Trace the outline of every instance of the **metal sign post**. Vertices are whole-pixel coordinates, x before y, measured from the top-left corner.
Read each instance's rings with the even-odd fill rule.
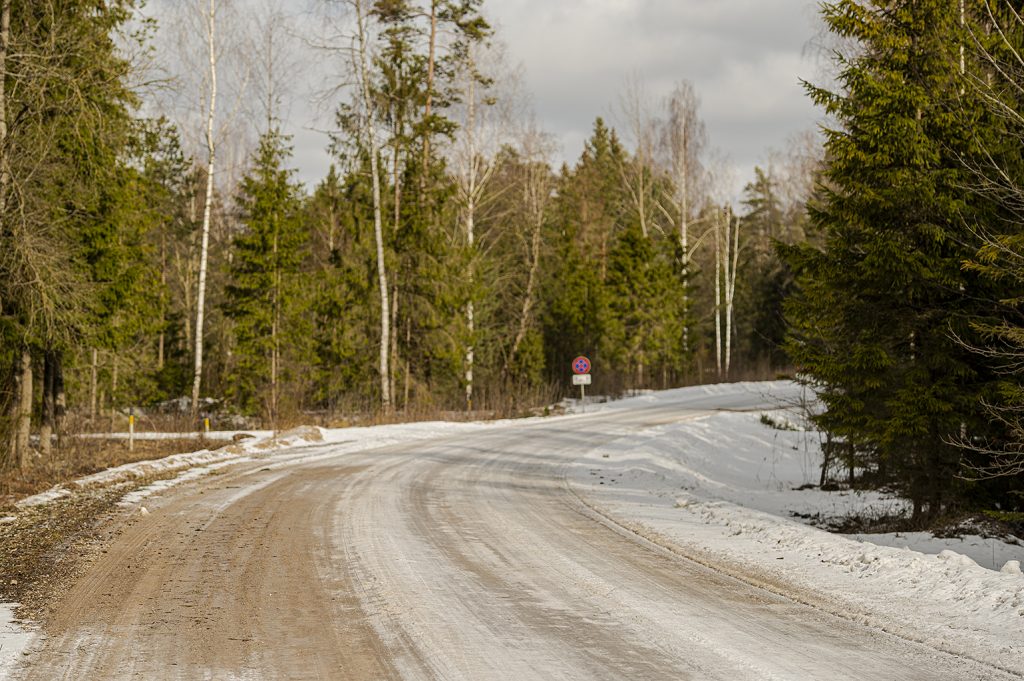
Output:
[[[590,360],[584,356],[579,356],[573,360],[572,364],[573,376],[573,384],[580,386],[581,402],[581,407],[583,407],[585,400],[585,386],[591,384],[591,378],[590,374],[591,364]]]

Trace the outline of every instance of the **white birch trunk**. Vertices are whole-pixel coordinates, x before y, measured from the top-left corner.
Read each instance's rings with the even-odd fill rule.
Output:
[[[357,54],[360,88],[363,101],[363,131],[370,146],[370,157],[376,251],[381,309],[381,332],[379,362],[382,407],[386,412],[391,410],[389,355],[390,335],[389,289],[385,265],[383,235],[380,176],[379,175],[379,144],[375,133],[372,109],[373,105],[370,92],[366,16],[362,0],[353,0],[353,6],[356,11],[358,46]]]
[[[717,375],[720,379],[722,375],[722,340],[721,295],[722,262],[721,229],[720,219],[716,215],[714,226],[715,254],[715,346]]]
[[[726,320],[724,372],[727,378],[730,370],[731,360],[732,321],[733,316],[734,300],[738,263],[739,239],[741,223],[739,217],[735,221],[735,228],[732,227],[733,220],[731,214],[728,218],[726,236],[728,242],[730,230],[734,230],[733,242],[731,248],[727,248],[726,259],[728,260],[731,251],[732,263],[726,270],[726,279],[725,283],[726,293]]]
[[[692,253],[689,235],[690,227],[700,220],[691,223],[691,210],[696,201],[691,200],[692,196],[699,188],[699,177],[701,170],[699,157],[706,142],[703,124],[698,115],[698,101],[691,85],[684,81],[677,84],[667,101],[667,118],[661,142],[667,152],[668,170],[674,185],[674,215],[665,210],[665,216],[671,220],[678,220],[681,257],[682,300],[684,313],[682,335],[684,357],[689,357],[691,347],[689,314],[685,311],[689,308],[689,281]]]
[[[217,89],[217,56],[215,43],[216,35],[216,0],[210,0],[207,21],[207,36],[209,63],[210,95],[207,120],[206,139],[208,155],[205,202],[203,216],[198,283],[196,320],[194,335],[194,370],[191,403],[191,418],[195,419],[198,413],[203,362],[203,339],[205,304],[205,295],[211,215],[213,195],[216,150],[214,135]]]
[[[473,268],[475,240],[475,222],[477,179],[476,103],[476,83],[474,75],[470,72],[468,87],[466,136],[468,169],[465,214],[465,227],[470,259],[468,277],[470,287],[466,313],[468,341],[465,358],[466,367],[465,374],[465,390],[467,411],[472,411],[473,387],[473,373],[475,354],[474,340],[475,328],[474,305],[474,275]],[[473,67],[472,56],[470,66]]]
[[[524,298],[522,303],[517,332],[504,370],[507,375],[516,358],[529,326],[534,299],[534,292],[536,285],[536,277],[539,265],[541,228],[543,221],[543,208],[534,207],[534,215],[531,221],[533,229],[530,242],[528,275]]]
[[[688,233],[689,223],[688,216],[689,212],[688,197],[687,169],[684,162],[682,169],[677,172],[677,177],[679,197],[681,258],[683,317],[683,350],[684,362],[689,355],[689,316],[688,309],[689,303],[688,299],[689,255],[689,242]],[[683,140],[684,157],[685,159],[686,139],[687,133],[684,127],[681,133]]]
[[[476,319],[475,314],[475,217],[484,198],[484,192],[495,168],[495,161],[489,145],[495,141],[495,131],[487,107],[491,106],[478,91],[477,70],[480,64],[479,46],[472,42],[468,47],[466,59],[462,66],[463,89],[460,93],[465,106],[465,119],[460,126],[460,131],[455,154],[459,195],[462,211],[462,222],[465,233],[469,259],[467,277],[469,284],[469,297],[465,312],[467,339],[464,358],[465,368],[464,378],[467,410],[471,409],[475,386],[474,380]]]
[[[438,21],[437,13],[438,7],[438,0],[431,0],[430,7],[430,31],[428,53],[426,92],[424,111],[424,119],[427,120],[431,117],[434,82],[435,63],[436,59],[437,25]],[[429,159],[431,135],[429,130],[424,136],[421,178],[421,196],[424,190],[425,174],[429,163]]]

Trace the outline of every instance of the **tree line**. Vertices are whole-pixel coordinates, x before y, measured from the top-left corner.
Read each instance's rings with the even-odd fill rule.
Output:
[[[3,97],[3,281],[2,298],[4,440],[6,465],[26,465],[35,446],[47,452],[66,412],[94,427],[108,415],[186,397],[193,417],[213,408],[273,425],[312,412],[329,415],[480,409],[510,413],[553,400],[566,389],[571,357],[585,352],[599,366],[597,389],[613,391],[713,380],[778,364],[779,323],[737,273],[771,261],[770,239],[802,225],[799,196],[785,198],[771,172],[759,171],[743,215],[719,200],[704,164],[707,141],[693,88],[684,82],[655,107],[635,88],[621,103],[634,148],[599,117],[578,161],[553,169],[554,145],[507,86],[513,78],[477,1],[323,3],[318,10],[326,28],[314,48],[348,77],[336,93],[331,170],[311,191],[296,182],[291,147],[279,117],[282,84],[266,47],[281,37],[270,20],[248,78],[260,82],[265,115],[254,126],[259,136],[236,179],[227,176],[224,131],[227,48],[223,0],[205,0],[184,8],[198,80],[174,85],[203,101],[191,117],[145,116],[136,54],[159,60],[153,22],[138,22],[131,0],[104,4],[56,0],[40,3],[4,2]]]
[[[282,111],[290,93],[287,17],[268,9],[248,29],[244,78],[230,68],[246,41],[229,40],[228,0],[194,0],[176,10],[189,73],[163,84],[177,99],[201,103],[189,112],[152,106],[148,67],[176,60],[133,0],[0,2],[0,445],[4,466],[27,466],[60,445],[60,433],[177,400],[195,423],[207,413],[267,426],[315,418],[327,423],[396,413],[413,416],[451,410],[512,414],[553,401],[568,391],[569,360],[584,353],[595,363],[595,390],[606,393],[790,373],[815,386],[823,407],[814,419],[828,435],[826,470],[855,472],[860,482],[894,487],[913,500],[916,519],[933,518],[966,504],[1011,509],[1021,507],[1021,392],[1018,385],[1020,256],[1021,21],[1011,4],[995,0],[826,3],[821,15],[836,44],[834,85],[807,89],[828,117],[822,137],[798,138],[756,170],[737,199],[705,132],[696,91],[685,79],[655,100],[639,80],[625,84],[613,121],[597,116],[579,159],[556,166],[555,142],[531,116],[480,0],[337,0],[316,5],[317,32],[305,46],[339,74],[321,96],[333,110],[330,171],[311,188],[300,185]],[[243,88],[262,113],[241,125],[231,112]]]

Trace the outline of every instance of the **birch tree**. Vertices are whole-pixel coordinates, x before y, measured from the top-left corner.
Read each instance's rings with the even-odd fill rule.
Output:
[[[502,58],[500,52],[483,44],[486,33],[481,32],[467,41],[462,62],[456,80],[458,103],[456,119],[459,125],[452,151],[461,226],[468,254],[467,278],[469,290],[465,311],[466,333],[467,339],[464,358],[464,376],[466,408],[471,411],[473,402],[476,331],[475,300],[476,221],[497,164],[496,154],[507,126],[509,98],[499,96],[495,87]]]
[[[728,378],[732,354],[733,314],[737,273],[739,262],[739,243],[741,220],[733,216],[729,208],[717,209],[714,218],[715,310],[715,345],[716,367],[719,378]]]
[[[635,146],[634,155],[621,166],[620,171],[624,185],[627,189],[639,222],[642,235],[647,238],[651,229],[651,216],[655,203],[653,195],[653,179],[651,173],[655,144],[656,126],[651,116],[650,105],[644,84],[636,75],[627,80],[625,92],[620,98],[620,107]]]
[[[208,102],[205,137],[207,156],[205,200],[203,212],[196,311],[193,382],[191,398],[191,416],[194,420],[198,413],[203,363],[203,345],[206,287],[211,213],[213,199],[216,155],[215,130],[217,95],[217,78],[218,52],[216,22],[217,16],[217,0],[209,0],[208,9],[205,15],[206,45],[208,60]]]
[[[300,72],[304,55],[298,51],[302,44],[294,38],[295,26],[292,17],[281,10],[281,3],[270,0],[263,0],[250,18],[250,26],[244,48],[252,77],[252,96],[249,109],[253,124],[261,136],[269,133],[284,120],[287,120]]]
[[[553,177],[548,163],[552,153],[552,141],[532,123],[520,134],[519,149],[523,164],[519,190],[525,221],[523,240],[527,274],[514,338],[502,372],[508,377],[512,367],[516,365],[520,349],[533,320],[533,311],[536,304],[538,276],[541,256],[542,232],[553,190]]]
[[[666,102],[667,117],[662,127],[661,144],[665,168],[673,190],[669,199],[670,207],[658,205],[669,220],[678,224],[678,230],[683,303],[684,312],[689,306],[689,298],[691,259],[696,245],[691,246],[690,230],[693,223],[694,209],[698,207],[703,177],[701,157],[707,142],[705,126],[698,113],[699,101],[690,82],[682,81],[676,85]],[[690,326],[687,315],[683,321],[683,348],[684,358],[690,355]]]
[[[728,377],[731,365],[733,330],[733,314],[738,266],[739,262],[740,238],[741,221],[738,217],[734,218],[731,210],[726,209],[723,216],[725,231],[725,248],[722,254],[723,258],[723,267],[725,295],[725,334],[724,375]]]
[[[375,56],[371,8],[367,0],[327,0],[324,4],[327,18],[332,20],[331,33],[318,47],[344,55],[352,100],[351,105],[345,107],[345,116],[353,119],[369,160],[375,250],[380,312],[379,325],[379,378],[381,406],[385,412],[392,410],[390,353],[391,337],[391,322],[389,288],[385,254],[381,166],[381,145],[378,124],[380,102],[374,95],[373,73],[372,69]],[[333,14],[334,7],[340,9],[343,16]],[[348,20],[348,27],[338,22]]]

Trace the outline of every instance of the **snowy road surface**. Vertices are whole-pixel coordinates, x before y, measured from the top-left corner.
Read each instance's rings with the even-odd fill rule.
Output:
[[[829,614],[698,565],[591,512],[567,483],[567,471],[587,452],[626,432],[697,418],[710,410],[758,408],[765,400],[753,391],[740,394],[707,395],[572,418],[535,421],[335,456],[331,445],[309,446],[290,460],[248,461],[148,500],[149,512],[121,533],[61,604],[15,678],[36,679],[851,679],[1015,679],[996,669]]]

